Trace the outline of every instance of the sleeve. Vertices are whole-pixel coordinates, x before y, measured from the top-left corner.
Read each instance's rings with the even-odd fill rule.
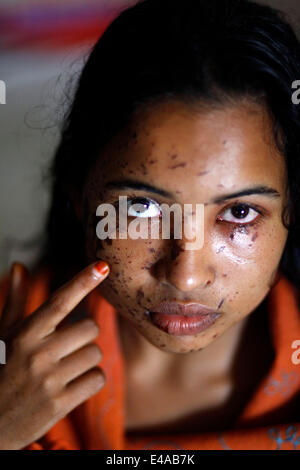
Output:
[[[21,450],[82,450],[84,447],[78,434],[78,425],[76,425],[74,421],[74,415],[72,420],[71,418],[72,413],[67,415],[59,421],[43,436],[35,442],[31,443]]]
[[[30,444],[21,450],[74,450],[74,447],[71,446],[70,443],[65,440],[59,439],[57,440],[44,442],[40,441],[34,442]]]
[[[21,450],[46,450],[44,449],[43,449],[42,445],[37,442],[33,443],[29,445],[23,449]]]

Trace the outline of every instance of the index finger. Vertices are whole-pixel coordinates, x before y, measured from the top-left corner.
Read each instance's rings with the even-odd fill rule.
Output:
[[[33,334],[41,338],[52,332],[56,327],[76,306],[79,302],[101,282],[107,277],[110,269],[108,263],[104,261],[99,261],[85,268],[77,274],[70,280],[52,294],[49,298],[33,315],[31,319],[29,318],[30,329]]]

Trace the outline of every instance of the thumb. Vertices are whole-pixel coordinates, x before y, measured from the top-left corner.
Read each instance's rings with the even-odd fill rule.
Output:
[[[12,264],[10,271],[10,282],[6,299],[0,321],[0,334],[6,336],[11,329],[17,325],[24,317],[24,313],[26,301],[28,293],[29,279],[29,273],[26,267],[20,263],[16,262]]]

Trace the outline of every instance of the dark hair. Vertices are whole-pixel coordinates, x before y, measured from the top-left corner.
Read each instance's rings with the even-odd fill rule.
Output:
[[[84,228],[75,217],[71,195],[75,191],[80,196],[87,172],[95,158],[99,158],[101,148],[121,130],[139,107],[165,99],[179,99],[186,103],[193,104],[206,102],[212,105],[247,97],[263,102],[267,106],[274,123],[274,136],[287,165],[290,200],[283,214],[283,222],[290,231],[280,265],[282,271],[299,289],[300,285],[300,252],[299,248],[300,218],[299,196],[300,188],[300,108],[291,101],[293,80],[300,79],[300,47],[294,32],[281,13],[269,7],[243,0],[144,0],[125,10],[112,22],[94,47],[84,67],[78,83],[74,99],[63,126],[61,140],[51,167],[52,183],[52,201],[45,232],[46,236],[44,250],[40,262],[52,266],[61,281],[68,270],[82,268],[85,263],[84,245],[85,237]],[[288,213],[291,217],[289,227],[286,220]]]

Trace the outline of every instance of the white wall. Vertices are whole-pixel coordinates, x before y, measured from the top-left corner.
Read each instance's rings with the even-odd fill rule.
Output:
[[[77,71],[81,69],[86,46],[79,49],[69,50],[57,53],[19,52],[2,52],[0,56],[0,79],[6,83],[6,104],[0,104],[0,274],[7,269],[10,263],[15,260],[29,263],[37,253],[38,246],[32,250],[20,251],[18,247],[11,244],[11,238],[28,239],[39,234],[42,229],[49,200],[48,188],[42,182],[42,177],[48,167],[49,162],[53,155],[55,145],[58,139],[58,123],[63,110],[64,90],[67,80]]]

